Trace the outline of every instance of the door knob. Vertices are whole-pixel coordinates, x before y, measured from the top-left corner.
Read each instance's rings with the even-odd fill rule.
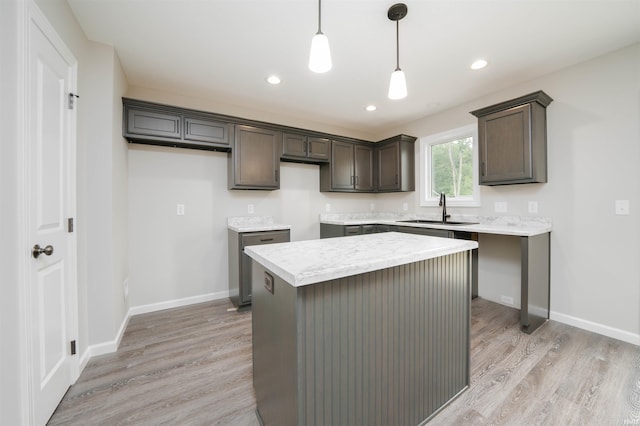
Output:
[[[54,250],[53,246],[49,245],[45,246],[47,247],[42,248],[37,244],[32,248],[32,253],[33,257],[37,259],[40,255],[44,253],[45,255],[49,256],[53,254]]]

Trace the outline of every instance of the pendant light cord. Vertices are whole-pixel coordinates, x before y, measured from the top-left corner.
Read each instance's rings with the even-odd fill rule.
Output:
[[[318,34],[320,34],[322,33],[321,28],[321,0],[318,0]]]
[[[399,63],[399,20],[396,20],[397,28],[396,46],[397,50],[397,62],[396,71],[400,70]]]

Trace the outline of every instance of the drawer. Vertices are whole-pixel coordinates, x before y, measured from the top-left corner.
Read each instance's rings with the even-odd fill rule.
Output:
[[[290,237],[289,236],[290,233],[289,230],[283,230],[281,231],[269,231],[265,232],[245,233],[241,233],[241,242],[242,248],[252,245],[272,244],[274,243],[289,242]]]

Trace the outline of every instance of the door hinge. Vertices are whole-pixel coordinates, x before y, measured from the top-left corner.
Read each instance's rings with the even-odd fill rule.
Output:
[[[79,95],[71,93],[69,93],[68,96],[68,109],[73,110],[74,108],[75,102],[75,98],[79,98]]]
[[[76,353],[76,341],[74,340],[73,339],[70,343],[71,355],[75,355]]]
[[[74,218],[68,218],[68,233],[73,233],[74,231]]]

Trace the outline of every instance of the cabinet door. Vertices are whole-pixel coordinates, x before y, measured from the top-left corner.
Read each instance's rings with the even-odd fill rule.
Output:
[[[184,140],[189,141],[204,142],[208,143],[226,145],[230,145],[230,131],[231,125],[228,123],[219,122],[208,120],[189,117],[185,117],[184,122]]]
[[[286,156],[302,158],[306,158],[307,154],[306,149],[307,141],[307,137],[302,135],[293,134],[285,133],[283,136],[283,156]]]
[[[530,104],[526,104],[479,118],[479,152],[481,161],[480,168],[480,184],[497,184],[495,183],[532,179],[532,173]]]
[[[400,188],[399,180],[400,158],[400,142],[395,142],[386,145],[378,149],[378,190],[382,191],[399,190]]]
[[[350,143],[335,141],[332,142],[331,163],[331,185],[332,189],[350,190],[354,189],[354,181],[355,177],[354,168],[354,145]]]
[[[244,253],[245,247],[253,245],[261,245],[278,243],[290,241],[290,230],[280,230],[278,231],[270,231],[250,233],[241,233],[241,271],[239,293],[240,305],[245,305],[251,303],[252,289],[252,259]]]
[[[307,142],[307,156],[310,158],[320,160],[324,160],[328,161],[330,152],[331,142],[329,139],[324,138],[312,137],[308,137]]]
[[[354,145],[355,157],[355,189],[359,191],[373,191],[375,188],[374,173],[374,151],[373,147],[358,145]]]
[[[282,135],[277,131],[242,125],[237,125],[235,133],[234,144],[230,158],[229,176],[230,180],[229,189],[279,189],[279,170],[280,146]]]
[[[126,131],[128,135],[148,136],[175,139],[182,139],[181,126],[182,116],[162,113],[151,110],[130,108],[127,112],[127,118]]]

